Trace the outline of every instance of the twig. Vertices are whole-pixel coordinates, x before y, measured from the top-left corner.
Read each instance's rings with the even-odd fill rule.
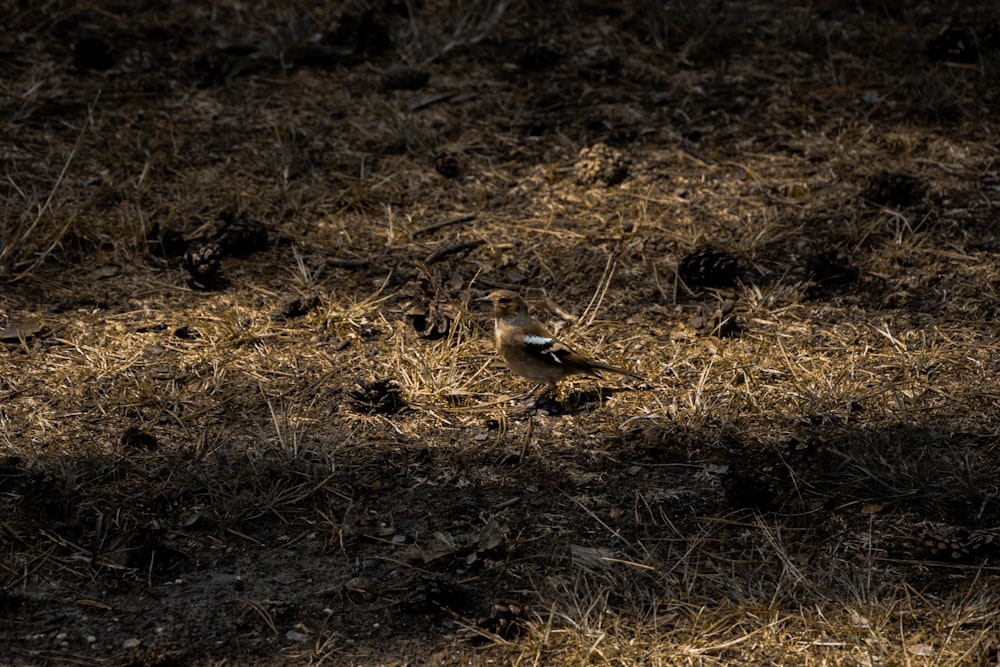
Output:
[[[442,248],[437,249],[433,252],[425,259],[425,263],[429,265],[435,263],[452,254],[476,248],[485,243],[484,239],[474,239],[476,240],[466,241]]]
[[[577,505],[601,526],[618,539],[631,548],[635,548],[632,542],[625,537],[622,533],[609,525],[596,515],[593,511],[578,500],[561,489],[558,491],[565,497]]]
[[[325,260],[326,265],[336,268],[364,268],[368,266],[370,262],[366,259],[358,258],[329,258]]]
[[[609,255],[601,278],[596,291],[581,316],[581,321],[589,316],[584,326],[589,327],[593,322],[602,303],[608,289],[616,267],[616,263],[611,255]]]
[[[715,160],[696,151],[692,148],[687,146],[682,147],[682,151],[692,157],[708,165],[712,165],[717,164]]]
[[[61,170],[59,175],[44,203],[35,218],[24,232],[16,235],[0,253],[0,265],[5,258],[8,249],[13,248],[32,233],[48,210],[60,185],[66,174],[70,165],[78,151],[83,137],[89,123],[85,122],[82,126],[75,143]],[[75,217],[71,216],[60,232],[52,242],[47,250],[39,254],[35,261],[24,271],[13,277],[12,281],[18,281],[30,274],[52,251],[75,221]],[[101,94],[100,89],[88,111],[88,119],[92,120],[92,115]]]
[[[434,96],[424,96],[412,101],[409,105],[409,111],[413,112],[422,110],[428,107],[441,102],[446,101],[458,95],[458,90]]]
[[[561,319],[568,322],[574,323],[578,321],[578,317],[562,308],[555,300],[546,295],[545,300],[546,305],[552,313]]]
[[[434,232],[446,227],[471,221],[476,220],[476,214],[467,214],[427,225],[418,229],[413,232],[413,236]]]
[[[655,262],[651,260],[650,264],[655,285],[664,301],[672,305],[676,305],[676,289],[675,291],[673,300],[669,297],[662,286]]]
[[[256,611],[265,623],[277,637],[281,635],[272,617],[263,604],[255,600],[248,598],[236,598],[235,601],[239,602]]]

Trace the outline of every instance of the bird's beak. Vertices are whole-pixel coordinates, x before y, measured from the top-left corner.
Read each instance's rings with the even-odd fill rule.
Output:
[[[490,296],[486,295],[473,300],[479,302],[490,301]]]

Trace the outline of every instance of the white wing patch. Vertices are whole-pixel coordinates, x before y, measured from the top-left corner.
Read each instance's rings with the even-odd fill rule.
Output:
[[[528,345],[533,345],[543,347],[547,347],[554,342],[551,338],[529,334],[524,336],[524,343]]]
[[[557,348],[561,345],[554,339],[547,337],[530,334],[524,336],[523,341],[526,346],[537,349],[537,354],[549,357],[555,364],[562,364],[562,360],[559,355],[553,348]]]

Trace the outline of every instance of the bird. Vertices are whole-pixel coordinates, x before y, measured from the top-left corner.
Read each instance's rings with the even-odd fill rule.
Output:
[[[497,351],[510,371],[537,384],[529,393],[529,396],[544,385],[543,394],[555,391],[558,382],[574,375],[582,375],[601,378],[600,370],[640,379],[644,379],[626,369],[587,359],[554,336],[545,326],[529,314],[528,304],[517,292],[506,290],[497,290],[490,293],[487,297],[493,304],[495,322],[494,335]]]

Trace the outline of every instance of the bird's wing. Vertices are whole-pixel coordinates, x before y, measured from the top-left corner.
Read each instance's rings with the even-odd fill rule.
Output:
[[[565,367],[570,371],[598,376],[591,363],[585,358],[557,339],[546,335],[538,334],[528,334],[523,337],[524,349],[532,356],[546,363],[559,365]]]

